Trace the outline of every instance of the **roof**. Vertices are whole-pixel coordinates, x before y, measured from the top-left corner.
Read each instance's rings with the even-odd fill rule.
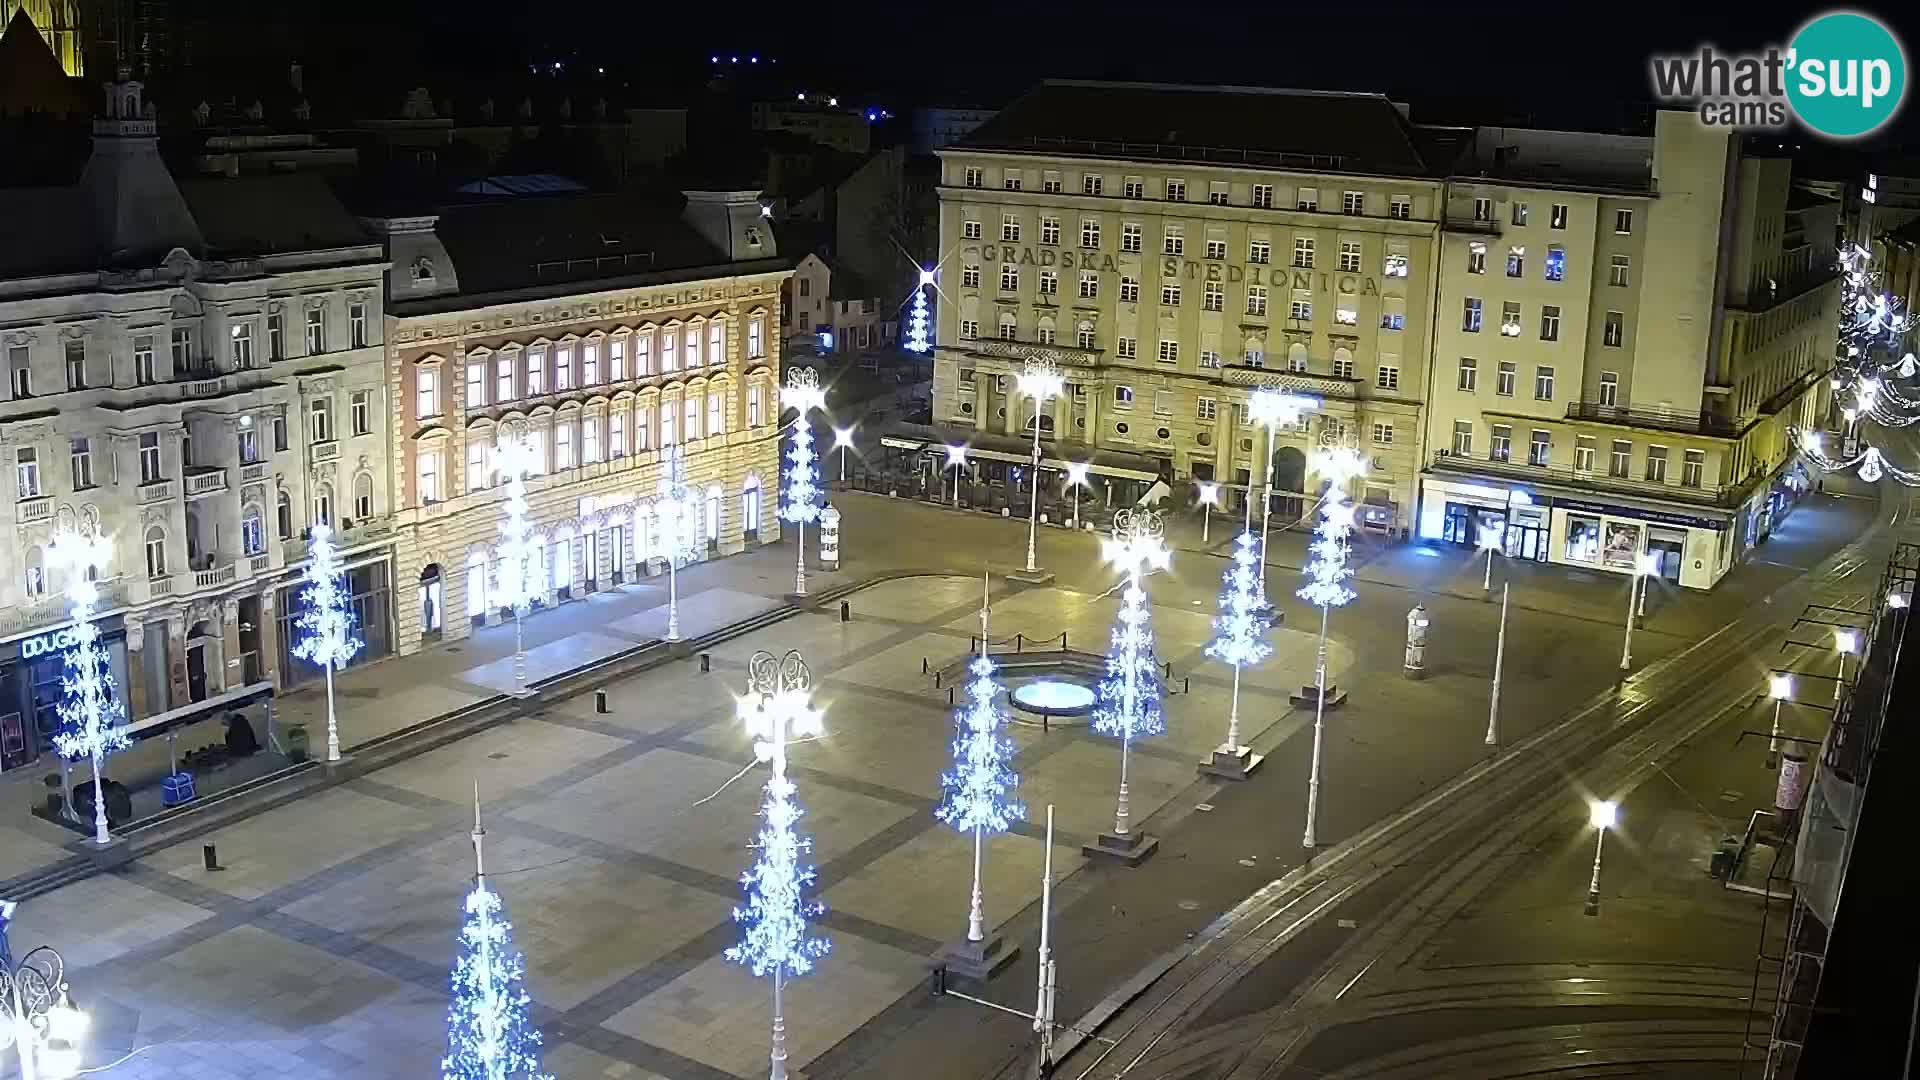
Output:
[[[7,241],[0,244],[0,278],[29,277],[95,270],[102,266],[92,212],[83,189],[77,186],[0,189],[0,220],[6,223]]]
[[[1837,206],[1838,201],[1830,197],[1809,189],[1799,184],[1790,187],[1785,208],[1788,213],[1829,206]]]
[[[1386,175],[1429,175],[1433,170],[1416,145],[1412,129],[1398,107],[1383,95],[1262,88],[1049,80],[1022,96],[959,142],[958,147],[1097,157],[1194,161]]]
[[[69,79],[24,7],[18,9],[0,37],[0,114],[34,111],[61,114],[87,111],[87,99],[80,81]]]
[[[329,249],[377,242],[343,206],[320,176],[296,173],[177,181],[177,186],[202,234],[209,256],[264,255]]]
[[[533,287],[560,282],[624,277],[661,271],[723,265],[731,261],[682,219],[680,206],[634,193],[526,196],[453,205],[443,209],[435,230],[454,264],[463,295]]]

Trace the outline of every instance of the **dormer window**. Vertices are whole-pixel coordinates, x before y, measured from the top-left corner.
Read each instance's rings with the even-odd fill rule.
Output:
[[[761,234],[759,228],[754,226],[748,226],[745,231],[747,244],[754,247],[758,247],[762,245]]]
[[[433,282],[435,278],[434,266],[431,259],[423,256],[415,260],[411,267],[411,274],[413,281],[417,284],[424,284]]]

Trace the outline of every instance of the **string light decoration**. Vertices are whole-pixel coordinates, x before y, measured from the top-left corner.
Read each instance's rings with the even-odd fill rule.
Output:
[[[336,763],[342,756],[335,708],[334,673],[360,650],[363,644],[355,633],[351,591],[330,524],[320,522],[312,525],[308,564],[303,573],[302,610],[295,623],[300,633],[293,654],[325,669],[327,696],[327,761]]]
[[[1920,422],[1920,399],[1907,394],[1896,381],[1913,378],[1920,368],[1912,352],[1901,348],[1917,323],[1899,299],[1882,289],[1882,275],[1872,267],[1868,249],[1852,244],[1840,252],[1841,285],[1834,372],[1829,385],[1837,400],[1850,392],[1852,401],[1839,409],[1855,452],[1839,459],[1826,455],[1818,432],[1790,429],[1808,460],[1825,471],[1857,469],[1862,480],[1873,484],[1886,477],[1908,486],[1920,486],[1920,473],[1891,465],[1879,449],[1863,438],[1853,439],[1863,421],[1885,428],[1904,428]]]
[[[904,347],[909,351],[924,355],[930,352],[932,347],[930,336],[930,315],[927,297],[934,280],[934,272],[922,267],[919,271],[919,280],[915,289],[908,317],[906,341]]]
[[[511,608],[515,623],[514,675],[516,696],[528,694],[526,660],[522,630],[522,617],[537,591],[535,578],[537,546],[532,535],[525,477],[540,468],[541,450],[532,440],[522,424],[515,423],[502,438],[493,451],[493,470],[506,478],[506,497],[503,507],[504,519],[500,525],[502,539],[497,551],[499,561],[498,586],[506,605]]]
[[[1223,755],[1237,762],[1244,774],[1249,750],[1241,744],[1238,711],[1238,698],[1243,668],[1260,663],[1273,651],[1266,637],[1272,623],[1257,596],[1256,584],[1260,576],[1258,543],[1250,532],[1244,530],[1237,538],[1233,554],[1225,572],[1219,614],[1212,620],[1216,637],[1205,647],[1204,654],[1233,667],[1231,703],[1226,739],[1216,752],[1215,765]]]
[[[1165,569],[1171,562],[1159,513],[1150,510],[1123,509],[1115,513],[1112,536],[1103,542],[1103,557],[1128,575],[1120,611],[1111,636],[1105,675],[1098,685],[1092,723],[1095,730],[1121,739],[1120,785],[1116,808],[1114,836],[1129,837],[1129,794],[1127,768],[1131,740],[1161,734],[1165,730],[1161,707],[1162,688],[1155,654],[1148,597],[1141,583],[1148,569]]]
[[[940,778],[945,795],[935,817],[960,832],[973,835],[974,862],[967,939],[971,943],[985,940],[981,874],[984,835],[1005,832],[1012,824],[1025,819],[1025,807],[1014,795],[1019,780],[1008,764],[1016,751],[1011,739],[1005,734],[1006,717],[996,704],[1002,689],[995,677],[996,666],[989,657],[989,625],[988,580],[983,579],[979,654],[969,662],[968,704],[955,713],[957,733],[952,745],[955,766]]]
[[[543,1039],[530,1018],[531,999],[524,985],[524,959],[513,943],[511,922],[507,919],[501,899],[487,884],[484,871],[483,840],[478,791],[476,784],[474,829],[471,834],[476,862],[474,885],[464,900],[465,919],[459,935],[459,953],[452,968],[447,1051],[442,1063],[443,1080],[553,1080],[541,1071],[538,1052]]]
[[[729,961],[748,967],[756,977],[772,976],[773,1000],[770,1080],[787,1078],[786,1032],[782,998],[785,979],[806,975],[830,949],[830,942],[809,932],[808,919],[824,915],[824,905],[805,894],[816,879],[815,869],[804,861],[813,841],[796,830],[803,812],[795,798],[796,788],[787,777],[787,745],[790,738],[818,737],[823,731],[823,714],[810,704],[812,672],[797,650],[778,657],[765,651],[754,653],[749,662],[748,694],[738,704],[738,713],[754,741],[755,758],[771,765],[757,838],[758,860],[741,877],[748,901],[733,911],[734,920],[745,928],[742,940],[724,953]]]
[[[677,605],[677,565],[691,562],[698,551],[694,525],[698,509],[698,496],[685,480],[685,453],[683,444],[675,444],[666,451],[667,458],[659,483],[659,496],[654,505],[658,554],[667,562],[669,570],[668,641],[680,641]]]
[[[789,455],[787,502],[780,510],[780,517],[798,527],[796,543],[797,553],[796,595],[806,596],[805,526],[819,517],[819,490],[813,434],[809,420],[810,410],[824,408],[825,395],[818,383],[817,372],[807,368],[795,368],[789,370],[781,395],[783,406],[797,410],[793,433],[793,443]]]
[[[1321,501],[1321,519],[1317,526],[1306,572],[1308,582],[1295,591],[1297,596],[1321,608],[1320,630],[1316,654],[1315,689],[1316,704],[1307,811],[1303,847],[1315,848],[1320,786],[1325,711],[1327,703],[1327,634],[1330,608],[1347,604],[1358,595],[1350,585],[1349,538],[1355,524],[1355,508],[1348,497],[1348,485],[1366,473],[1366,460],[1355,447],[1326,445],[1317,448],[1311,461],[1312,470],[1329,484]]]
[[[52,561],[65,577],[72,639],[64,654],[66,672],[62,680],[63,697],[57,709],[63,726],[53,739],[55,751],[68,760],[89,759],[93,774],[94,841],[104,847],[111,842],[104,798],[103,775],[105,755],[131,745],[125,729],[124,707],[114,692],[108,654],[98,643],[99,632],[94,620],[100,597],[96,577],[111,562],[112,542],[91,529],[83,533],[68,528],[57,535],[51,548]]]

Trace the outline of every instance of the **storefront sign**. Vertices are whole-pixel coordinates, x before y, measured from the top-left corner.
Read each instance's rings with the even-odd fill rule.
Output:
[[[23,660],[32,660],[43,655],[58,653],[78,643],[78,626],[70,626],[29,637],[20,642],[20,655]]]
[[[1630,518],[1670,525],[1707,529],[1718,531],[1728,528],[1728,522],[1661,511],[1594,503],[1556,496],[1552,504],[1557,508]]]

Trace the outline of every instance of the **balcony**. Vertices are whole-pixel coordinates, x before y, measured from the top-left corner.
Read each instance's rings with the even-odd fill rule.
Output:
[[[269,554],[263,553],[249,557],[250,572],[256,576],[267,572],[271,567],[271,558]]]
[[[1357,379],[1346,379],[1280,369],[1256,368],[1244,365],[1229,365],[1222,368],[1222,378],[1226,385],[1275,388],[1297,393],[1339,398],[1353,398],[1357,396],[1359,383]]]
[[[183,481],[186,499],[194,500],[226,491],[228,486],[227,472],[225,468],[205,466],[188,466]]]
[[[1062,345],[1045,345],[1003,340],[977,340],[968,351],[977,356],[999,358],[1021,363],[1031,360],[1049,360],[1064,367],[1089,367],[1097,365],[1102,354],[1099,350],[1088,350]]]
[[[241,479],[243,484],[258,482],[266,479],[269,473],[270,464],[263,462],[243,464],[241,472]]]
[[[1468,213],[1459,213],[1448,211],[1443,220],[1443,231],[1496,236],[1501,235],[1502,229],[1500,220],[1477,218]]]
[[[174,494],[174,486],[171,480],[162,479],[142,483],[138,488],[137,503],[143,506],[171,501]]]
[[[184,396],[191,399],[212,398],[221,396],[234,390],[235,381],[232,375],[216,375],[201,371],[189,373],[192,377],[183,383]]]
[[[165,597],[173,594],[175,582],[173,577],[165,575],[149,579],[149,595],[153,598]]]
[[[338,440],[329,440],[309,444],[310,461],[315,464],[335,461],[339,456],[339,445]]]
[[[1566,419],[1604,423],[1634,428],[1665,431],[1717,438],[1734,438],[1739,436],[1746,426],[1735,418],[1718,416],[1705,412],[1684,412],[1676,410],[1644,407],[1622,407],[1589,402],[1572,402],[1567,407]]]
[[[238,574],[237,563],[231,562],[205,570],[195,571],[193,575],[194,589],[198,590],[218,587],[230,584],[237,580]]]
[[[1530,484],[1557,485],[1587,492],[1607,492],[1717,508],[1731,508],[1738,505],[1748,489],[1747,485],[1685,486],[1681,484],[1614,476],[1599,470],[1581,470],[1565,464],[1536,465],[1516,460],[1492,460],[1480,457],[1454,455],[1442,449],[1432,457],[1429,472],[1511,479]]]
[[[50,495],[40,495],[21,499],[16,505],[16,523],[20,525],[40,524],[50,521],[53,516],[54,503]]]

